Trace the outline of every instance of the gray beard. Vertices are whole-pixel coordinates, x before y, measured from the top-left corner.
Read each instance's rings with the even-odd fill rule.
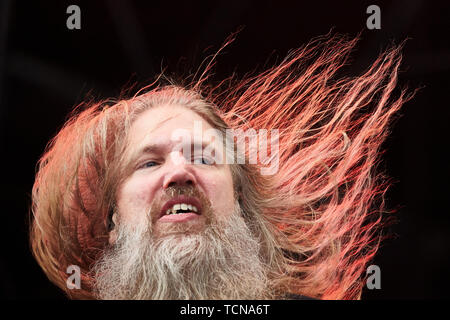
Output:
[[[260,254],[260,241],[252,233],[245,222],[238,203],[236,201],[235,212],[224,222],[213,222],[197,233],[171,234],[154,239],[147,224],[132,228],[123,224],[118,224],[118,236],[115,243],[94,266],[92,271],[96,281],[94,292],[97,298],[102,299],[255,299],[270,299],[266,264]]]

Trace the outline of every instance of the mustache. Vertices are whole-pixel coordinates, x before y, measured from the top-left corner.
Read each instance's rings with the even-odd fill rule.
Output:
[[[196,187],[189,185],[185,185],[181,186],[171,186],[165,189],[164,192],[160,198],[153,202],[150,211],[150,217],[153,225],[159,217],[159,213],[166,202],[174,198],[182,195],[184,196],[193,197],[197,198],[202,206],[202,213],[208,221],[212,218],[213,214],[212,209],[212,205],[210,201],[207,196]]]

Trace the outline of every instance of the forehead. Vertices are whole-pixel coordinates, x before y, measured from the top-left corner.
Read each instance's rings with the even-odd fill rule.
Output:
[[[178,132],[188,132],[192,133],[197,132],[201,129],[201,133],[212,128],[211,125],[198,114],[185,107],[177,105],[161,105],[163,106],[154,107],[147,110],[140,114],[134,121],[130,128],[129,137],[129,141],[133,149],[146,143],[151,141],[153,142],[168,143],[174,140],[173,137]]]

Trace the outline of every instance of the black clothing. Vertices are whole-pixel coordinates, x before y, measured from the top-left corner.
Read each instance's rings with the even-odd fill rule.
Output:
[[[291,293],[286,293],[284,298],[287,300],[318,300],[316,299],[311,297],[299,295]]]

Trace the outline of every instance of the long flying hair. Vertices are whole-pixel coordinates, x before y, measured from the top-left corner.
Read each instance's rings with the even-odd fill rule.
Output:
[[[128,130],[139,113],[153,106],[164,104],[178,104],[197,112],[216,129],[279,129],[279,170],[271,176],[261,175],[258,169],[262,164],[231,164],[235,190],[240,195],[240,204],[247,219],[263,244],[263,253],[271,270],[271,285],[280,292],[290,292],[323,299],[360,299],[366,267],[379,247],[385,211],[383,198],[388,186],[387,178],[377,170],[381,146],[387,135],[389,125],[404,102],[411,98],[404,89],[393,99],[401,58],[400,47],[394,47],[381,54],[366,72],[358,77],[335,79],[337,71],[343,67],[357,40],[336,36],[316,39],[300,49],[292,51],[281,63],[259,74],[239,80],[230,78],[217,85],[207,85],[208,75],[215,62],[208,64],[201,76],[187,84],[162,86],[159,81],[145,88],[146,93],[113,103],[103,102],[78,107],[63,128],[51,142],[40,160],[32,195],[32,217],[30,240],[33,254],[49,278],[72,298],[92,298],[92,287],[95,280],[89,274],[90,268],[100,256],[108,242],[109,218],[115,204],[115,192],[127,174],[126,159],[123,158]],[[82,272],[82,284],[79,290],[68,290],[66,267],[73,264],[79,266]]]

